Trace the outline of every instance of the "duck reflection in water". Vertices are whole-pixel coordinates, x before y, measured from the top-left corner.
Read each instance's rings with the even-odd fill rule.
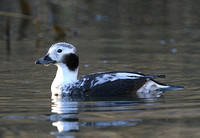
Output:
[[[66,96],[56,96],[52,94],[52,108],[51,106],[52,115],[50,115],[50,120],[53,122],[52,125],[58,128],[58,132],[51,132],[52,135],[61,136],[72,135],[72,132],[78,132],[80,131],[80,127],[93,127],[97,129],[100,128],[104,128],[113,126],[117,127],[124,126],[134,126],[143,121],[140,119],[135,119],[133,118],[129,119],[125,118],[117,120],[110,120],[110,118],[102,118],[102,120],[101,120],[94,118],[87,118],[87,116],[82,116],[82,112],[84,114],[88,112],[91,114],[98,112],[99,112],[99,117],[101,117],[101,114],[104,114],[104,112],[109,113],[121,112],[138,110],[138,108],[134,109],[135,108],[131,108],[127,109],[126,106],[131,107],[129,106],[134,106],[141,102],[144,103],[148,102],[149,100],[153,101],[156,100],[157,95],[150,95],[154,97],[152,97],[147,100],[135,97],[105,97],[81,98],[77,99]],[[84,117],[80,123],[79,121],[79,117]],[[83,121],[85,119],[88,121]]]
[[[77,113],[78,115],[78,102],[74,101],[72,101],[66,97],[60,97],[52,96],[52,103],[51,112],[54,114],[50,115],[50,120],[53,121],[52,125],[58,128],[58,132],[51,132],[52,135],[64,135],[68,133],[69,132],[75,132],[79,131],[79,120],[76,116]]]

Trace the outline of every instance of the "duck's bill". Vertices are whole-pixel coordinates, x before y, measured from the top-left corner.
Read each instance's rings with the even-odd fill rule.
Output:
[[[48,55],[45,55],[45,56],[35,61],[35,64],[42,64],[46,66],[47,66],[51,63],[56,63],[56,61],[51,59]]]

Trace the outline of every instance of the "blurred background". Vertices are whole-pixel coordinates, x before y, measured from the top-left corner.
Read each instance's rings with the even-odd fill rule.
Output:
[[[199,8],[200,2],[197,0],[179,2],[175,0],[174,1],[162,0],[158,1],[154,0],[103,0],[99,1],[91,0],[78,0],[74,1],[70,0],[17,0],[13,1],[7,0],[1,0],[0,10],[0,27],[1,31],[0,36],[2,43],[6,40],[13,41],[32,41],[38,46],[42,43],[54,43],[58,41],[64,41],[78,43],[82,43],[82,41],[99,41],[103,39],[107,41],[115,40],[119,43],[132,44],[133,48],[135,43],[144,43],[148,40],[152,42],[146,44],[149,45],[172,45],[173,42],[179,43],[184,41],[184,44],[193,41],[198,41],[199,37]]]
[[[157,137],[163,135],[170,137],[200,136],[198,131],[200,126],[199,102],[200,100],[199,91],[200,73],[199,75],[200,57],[200,0],[158,0],[45,0],[0,0],[0,92],[0,118],[1,122],[0,133],[0,137],[12,136],[25,137],[51,137],[63,135],[78,136],[85,136],[87,131],[87,136],[124,137],[139,137],[142,135],[148,137]],[[80,58],[79,76],[94,72],[111,71],[115,70],[133,71],[137,71],[148,74],[166,74],[167,78],[158,80],[168,84],[188,86],[187,88],[179,91],[168,92],[164,94],[159,98],[155,97],[150,97],[150,99],[138,99],[133,102],[122,102],[129,99],[124,99],[117,102],[112,102],[113,99],[109,99],[110,103],[94,101],[93,102],[85,101],[73,103],[72,106],[65,105],[66,110],[71,109],[77,111],[76,115],[77,119],[76,129],[77,133],[61,133],[56,131],[55,122],[50,119],[48,115],[54,114],[50,108],[56,103],[52,103],[51,98],[50,86],[56,72],[56,66],[45,67],[34,64],[35,60],[45,55],[49,47],[56,42],[67,42],[72,44],[77,48]],[[67,132],[71,132],[70,128]]]

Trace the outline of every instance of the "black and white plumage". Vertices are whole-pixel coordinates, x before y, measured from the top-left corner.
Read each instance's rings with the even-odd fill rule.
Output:
[[[35,62],[37,64],[43,64],[47,65],[51,63],[57,66],[58,68],[55,78],[51,86],[51,90],[54,95],[82,96],[87,96],[85,97],[94,96],[115,96],[131,94],[142,93],[148,93],[152,91],[163,91],[180,89],[185,87],[179,86],[175,86],[163,84],[158,82],[153,79],[159,77],[164,78],[166,75],[146,75],[141,73],[135,72],[127,72],[123,71],[113,72],[102,72],[89,74],[81,77],[82,78],[77,79],[79,62],[79,58],[75,47],[69,43],[61,42],[62,43],[57,43],[51,46],[47,54]]]

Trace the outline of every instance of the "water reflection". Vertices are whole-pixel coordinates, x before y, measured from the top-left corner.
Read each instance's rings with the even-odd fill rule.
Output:
[[[51,110],[53,114],[51,115],[50,116],[50,120],[53,121],[52,125],[56,127],[57,127],[58,132],[51,132],[52,135],[62,135],[67,133],[68,132],[75,132],[79,131],[79,119],[74,116],[77,114],[78,114],[78,102],[74,101],[72,101],[67,97],[54,97],[56,96],[52,97],[52,105]]]
[[[155,97],[159,96],[154,94],[150,96],[150,94],[148,96],[146,95],[139,95],[143,97],[149,97],[149,96],[152,98],[147,98],[143,99],[134,97],[112,97],[90,98],[74,99],[70,97],[62,97],[52,96],[52,104],[51,109],[52,115],[49,116],[51,122],[52,120],[52,126],[56,127],[58,131],[52,131],[51,134],[54,135],[58,136],[63,135],[61,136],[70,135],[72,131],[73,132],[79,132],[81,127],[85,127],[85,128],[89,127],[100,128],[115,127],[134,126],[142,122],[142,119],[134,118],[125,118],[125,117],[113,119],[107,118],[104,113],[115,113],[123,111],[121,112],[144,110],[139,108],[138,109],[137,105],[144,104],[148,104],[156,101]],[[82,121],[79,120],[79,118],[82,118]]]

